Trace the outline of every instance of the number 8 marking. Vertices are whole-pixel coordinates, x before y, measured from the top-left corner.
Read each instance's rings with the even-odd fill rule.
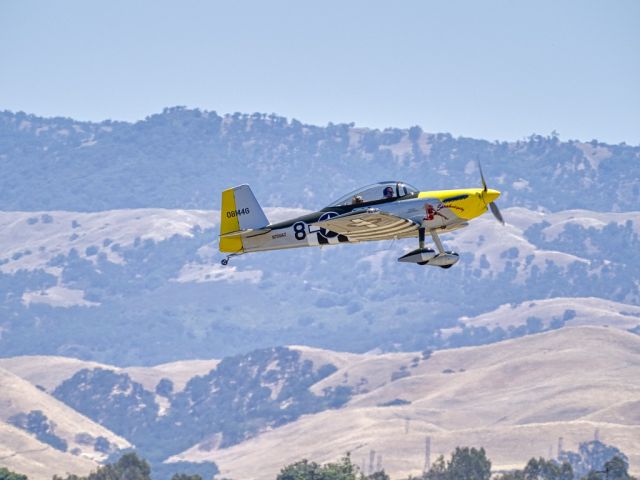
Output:
[[[298,222],[293,225],[294,232],[296,240],[304,240],[306,237],[306,227],[304,223],[302,222]]]

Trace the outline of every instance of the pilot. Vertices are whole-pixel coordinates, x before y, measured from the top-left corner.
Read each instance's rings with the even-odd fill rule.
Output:
[[[387,186],[383,191],[383,197],[386,199],[393,198],[394,196],[393,188],[391,186]]]
[[[360,204],[364,203],[362,196],[358,195],[357,195],[352,198],[352,204]]]

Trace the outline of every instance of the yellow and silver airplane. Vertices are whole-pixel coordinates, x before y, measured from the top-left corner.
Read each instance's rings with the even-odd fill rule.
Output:
[[[368,241],[418,237],[418,248],[398,258],[398,261],[449,268],[459,260],[459,254],[444,249],[439,234],[466,227],[469,221],[481,215],[490,209],[497,220],[504,224],[502,216],[494,201],[501,195],[499,191],[488,188],[480,169],[483,188],[476,188],[422,192],[406,183],[398,181],[381,182],[358,189],[342,197],[319,211],[282,222],[270,224],[248,185],[242,185],[223,191],[222,200],[219,250],[229,255],[220,262],[227,266],[230,257],[247,253],[301,247],[330,245]],[[437,250],[425,247],[425,237],[427,233],[431,236]]]

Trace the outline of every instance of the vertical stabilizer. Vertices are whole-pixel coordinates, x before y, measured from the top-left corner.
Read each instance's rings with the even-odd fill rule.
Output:
[[[242,253],[244,250],[241,236],[235,236],[228,238],[222,237],[223,235],[250,229],[257,229],[266,227],[269,223],[263,211],[248,185],[242,185],[222,191],[221,221],[220,224],[220,252]]]

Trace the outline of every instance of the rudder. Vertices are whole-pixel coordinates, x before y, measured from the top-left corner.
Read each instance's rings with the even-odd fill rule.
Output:
[[[223,238],[223,235],[249,229],[257,229],[266,227],[269,223],[263,211],[248,185],[242,185],[222,191],[221,221],[220,224],[220,241],[219,248],[221,252],[236,253],[242,253],[244,249],[241,236]]]

